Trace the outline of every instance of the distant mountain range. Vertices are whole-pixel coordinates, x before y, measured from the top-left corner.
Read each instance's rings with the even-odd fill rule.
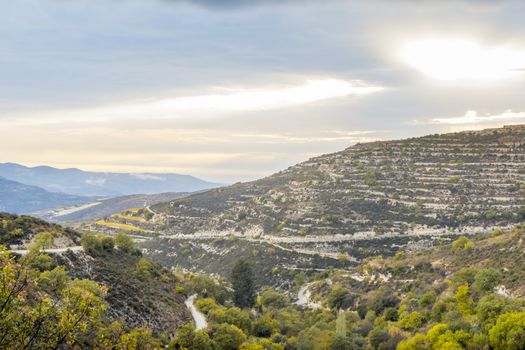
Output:
[[[139,174],[123,173],[88,172],[73,168],[67,169],[59,169],[46,166],[28,167],[13,163],[1,163],[0,168],[0,177],[27,185],[39,187],[49,192],[60,192],[78,196],[101,197],[112,197],[136,194],[148,194],[170,192],[191,192],[218,187],[222,184],[208,182],[189,175],[146,173]]]
[[[86,202],[94,199],[90,197],[79,196],[61,193],[56,193],[50,192],[38,187],[27,185],[0,177],[0,211],[4,211],[16,213],[27,213],[55,207],[61,207],[74,205]]]

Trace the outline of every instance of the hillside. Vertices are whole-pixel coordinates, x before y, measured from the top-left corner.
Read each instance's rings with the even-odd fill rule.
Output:
[[[43,235],[25,255],[14,258],[0,246],[0,276],[5,283],[0,299],[5,307],[1,309],[0,347],[8,349],[31,348],[45,349],[74,348],[159,349],[273,349],[277,350],[354,349],[446,350],[522,349],[525,332],[525,281],[522,266],[525,231],[521,224],[506,232],[497,228],[489,234],[455,238],[453,242],[421,252],[402,249],[392,257],[370,256],[354,267],[316,271],[312,265],[310,277],[298,271],[291,282],[275,290],[264,285],[257,285],[258,297],[253,296],[250,305],[241,307],[235,297],[238,292],[226,280],[168,270],[141,257],[132,241],[89,234],[82,237],[83,251],[64,251],[46,256]],[[46,224],[34,218],[3,215],[3,227],[18,223],[30,236]],[[191,304],[205,321],[202,329],[195,329],[183,300],[191,294]],[[242,281],[257,276],[258,254],[252,254]],[[66,231],[49,223],[46,229],[57,241]],[[266,265],[274,266],[282,262],[278,256]],[[216,261],[215,265],[224,265],[225,261]]]
[[[50,192],[38,187],[27,185],[0,177],[0,211],[19,213],[29,213],[35,211],[73,205],[87,202],[91,200],[92,198],[73,195],[55,192]]]
[[[87,280],[84,284],[91,290],[90,283],[96,283],[104,289],[104,312],[100,321],[107,325],[117,321],[126,330],[137,328],[147,329],[157,336],[171,333],[180,325],[190,320],[190,314],[184,304],[186,297],[183,293],[177,290],[181,283],[168,269],[143,258],[132,242],[125,248],[118,246],[111,237],[104,238],[91,235],[91,239],[104,244],[88,250],[84,249],[86,237],[75,231],[31,217],[0,213],[0,252],[1,258],[0,269],[14,262],[5,253],[4,246],[9,248],[11,253],[16,257],[15,261],[33,280],[37,280],[42,286],[37,284],[35,288],[43,288],[50,283],[53,290],[63,287],[66,277],[74,281]],[[22,274],[13,278],[20,278],[20,282],[24,282]],[[39,290],[40,295],[49,290]],[[36,271],[26,271],[33,268]]]
[[[358,232],[401,233],[410,231],[414,226],[440,229],[450,227],[456,229],[510,224],[523,219],[517,217],[518,208],[525,205],[525,125],[479,131],[429,136],[405,140],[359,144],[341,152],[317,157],[261,180],[206,192],[153,207],[155,211],[164,216],[167,230],[173,232],[193,233],[210,229],[246,232],[253,228],[264,234],[291,236],[354,234]]]
[[[300,262],[318,255],[330,257],[335,265],[337,259],[352,263],[372,254],[394,254],[399,247],[407,246],[416,250],[439,244],[439,236],[446,238],[462,233],[488,232],[493,227],[504,227],[525,221],[525,125],[494,129],[428,136],[403,140],[358,144],[343,151],[314,158],[263,179],[208,191],[150,207],[155,215],[141,221],[127,221],[121,217],[113,219],[118,223],[132,225],[135,231],[153,232],[161,236],[144,244],[153,258],[168,262],[179,263],[188,268],[196,267],[190,263],[182,261],[181,241],[186,241],[198,251],[203,251],[211,257],[240,254],[241,249],[221,249],[215,239],[234,236],[239,247],[256,242],[264,242],[272,245],[278,253],[293,251],[299,263],[286,268],[308,268]],[[220,272],[205,261],[195,263],[197,268],[208,265],[207,272]],[[105,229],[111,224],[104,222]]]
[[[141,208],[167,201],[181,198],[190,195],[187,193],[158,193],[160,194],[142,195],[132,195],[100,200],[70,207],[58,208],[31,213],[34,216],[46,220],[64,223],[71,223],[99,219],[119,213],[127,209],[134,208]]]
[[[443,245],[423,252],[409,252],[403,251],[392,257],[371,257],[363,261],[361,265],[351,273],[340,271],[332,275],[330,287],[323,281],[316,282],[315,290],[319,293],[318,297],[322,299],[329,295],[325,293],[333,289],[334,283],[365,300],[369,293],[374,293],[379,287],[388,288],[401,294],[405,291],[410,289],[417,290],[425,289],[429,286],[438,286],[454,276],[461,276],[469,278],[469,272],[487,269],[496,269],[499,273],[495,286],[499,294],[521,298],[525,297],[525,281],[522,266],[524,258],[523,247],[523,240],[525,233],[523,226],[518,226],[508,231],[496,229],[489,235],[468,238],[460,237],[450,244]]]
[[[12,163],[1,163],[0,168],[0,176],[10,180],[33,186],[37,186],[51,192],[60,192],[83,196],[111,197],[136,194],[148,194],[170,192],[190,192],[213,188],[220,185],[208,182],[189,175],[144,173],[145,174],[97,172],[89,172],[76,169],[59,169],[47,166],[29,167]]]
[[[54,256],[59,265],[64,267],[72,278],[91,280],[109,288],[105,299],[109,306],[106,315],[109,322],[117,321],[129,328],[138,328],[143,327],[150,330],[156,335],[172,333],[177,327],[186,322],[190,321],[190,315],[184,304],[185,296],[176,290],[179,282],[171,272],[161,266],[152,263],[138,256],[115,249],[108,252],[104,250],[88,254],[81,252],[68,251]]]
[[[27,216],[21,216],[0,212],[0,244],[12,249],[26,249],[34,240],[35,236],[40,233],[47,232],[51,233],[54,238],[50,248],[60,248],[68,246],[80,245],[80,233],[70,229],[35,218]]]

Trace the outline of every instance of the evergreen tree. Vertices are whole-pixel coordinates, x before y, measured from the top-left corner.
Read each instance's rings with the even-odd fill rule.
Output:
[[[244,259],[240,258],[235,264],[232,270],[231,275],[231,281],[234,291],[234,301],[235,305],[241,308],[252,307],[255,302],[255,295],[254,284],[252,278],[252,271],[250,266]]]

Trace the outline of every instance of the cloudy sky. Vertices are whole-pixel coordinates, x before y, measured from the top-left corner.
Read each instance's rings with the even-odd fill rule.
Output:
[[[417,136],[432,133],[525,123],[525,5],[524,1],[309,0],[71,0],[0,0],[0,162],[16,162],[28,165],[47,165],[105,171],[160,172],[185,173],[216,181],[233,182],[257,178],[319,154],[341,150],[356,142]]]

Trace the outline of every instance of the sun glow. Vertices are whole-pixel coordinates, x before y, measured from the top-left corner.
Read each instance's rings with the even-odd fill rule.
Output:
[[[468,81],[492,81],[512,78],[522,73],[525,68],[525,52],[509,47],[485,47],[473,40],[461,39],[447,40],[437,39],[411,41],[402,46],[400,50],[400,58],[406,63],[430,77],[441,80]]]

